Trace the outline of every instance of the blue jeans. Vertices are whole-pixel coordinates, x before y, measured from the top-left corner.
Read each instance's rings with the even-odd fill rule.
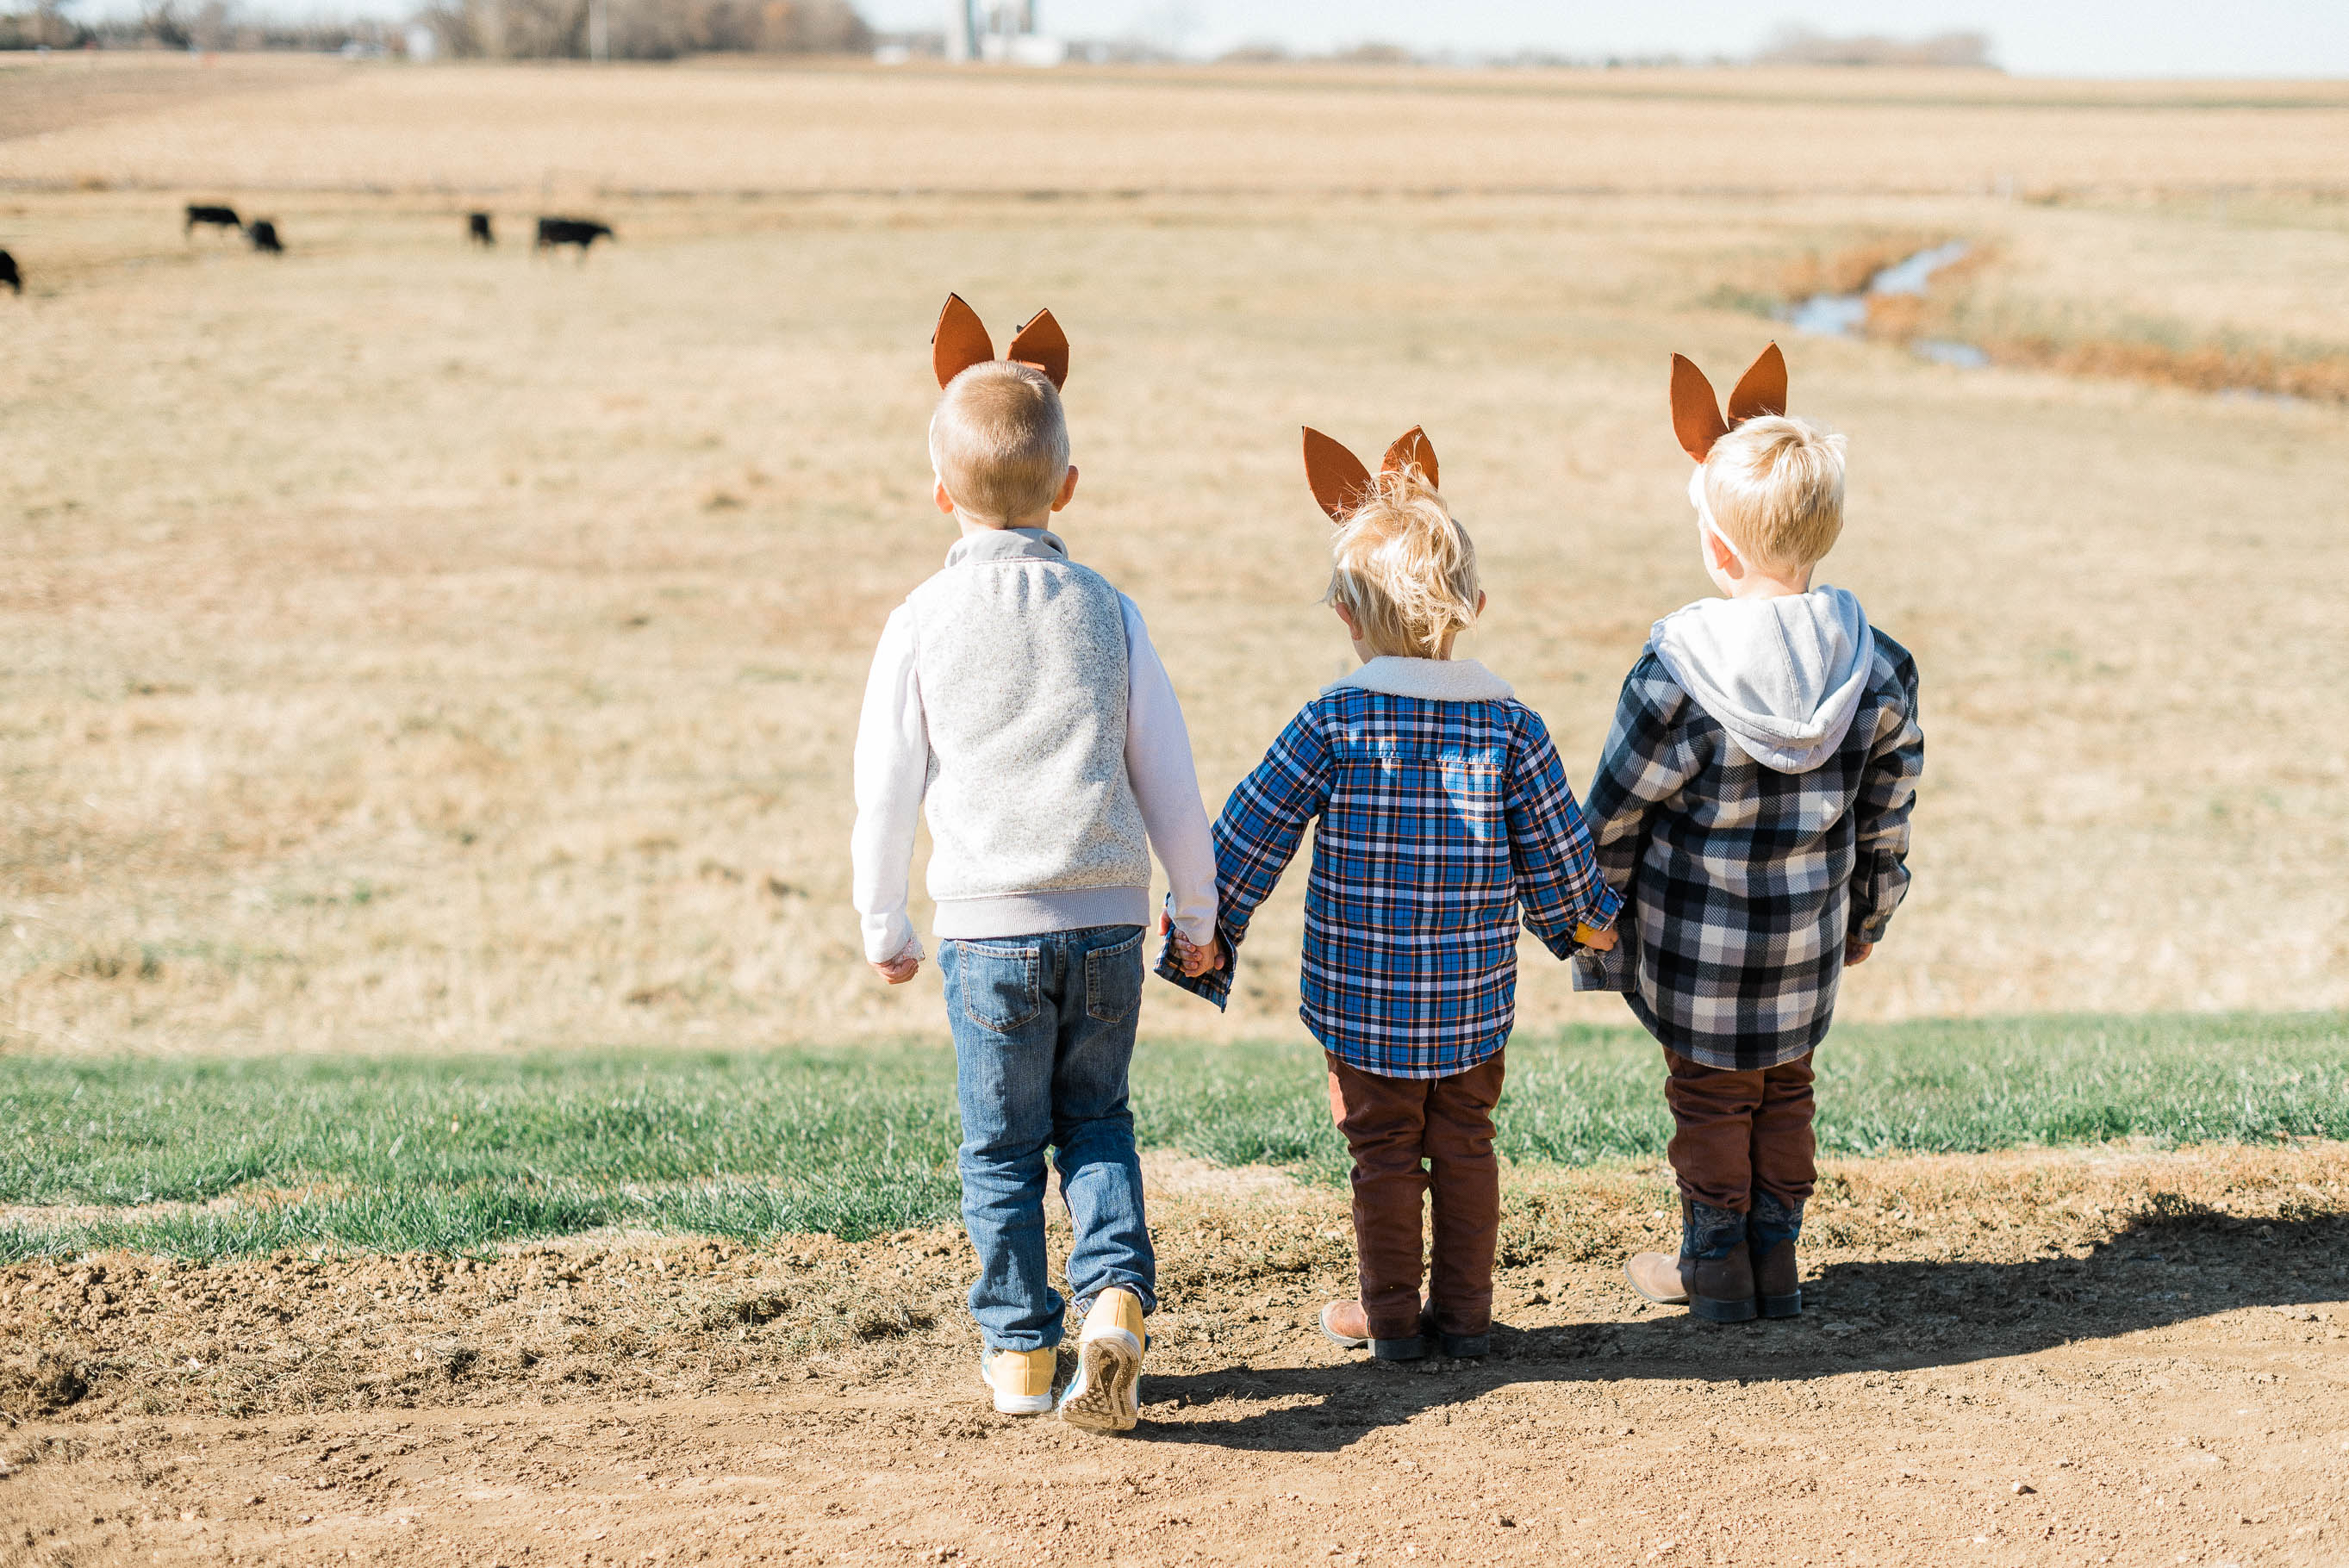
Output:
[[[1123,924],[998,939],[941,941],[938,955],[957,1060],[957,1098],[964,1136],[958,1157],[966,1224],[980,1265],[968,1302],[989,1348],[1031,1350],[1054,1346],[1062,1336],[1066,1303],[1050,1284],[1045,1237],[1046,1147],[1050,1146],[1075,1235],[1066,1272],[1081,1314],[1102,1289],[1114,1284],[1135,1292],[1146,1312],[1154,1309],[1154,1266],[1128,1102],[1128,1077],[1143,983],[1143,929]]]

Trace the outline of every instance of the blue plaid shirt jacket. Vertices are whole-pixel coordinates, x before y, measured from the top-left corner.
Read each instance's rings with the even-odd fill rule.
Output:
[[[1543,720],[1478,665],[1457,660],[1463,669],[1387,683],[1483,689],[1479,700],[1436,700],[1342,683],[1307,704],[1230,798],[1215,827],[1221,936],[1234,966],[1252,917],[1296,852],[1308,825],[1319,820],[1305,906],[1299,1016],[1325,1048],[1355,1068],[1391,1078],[1431,1079],[1468,1070],[1503,1048],[1513,1024],[1519,921],[1561,959],[1572,955],[1577,921],[1605,927],[1619,902],[1599,874],[1589,835]],[[1188,979],[1165,958],[1161,975],[1223,1006],[1232,982],[1231,967]],[[1383,667],[1426,665],[1438,661],[1376,659],[1363,670],[1374,681]]]

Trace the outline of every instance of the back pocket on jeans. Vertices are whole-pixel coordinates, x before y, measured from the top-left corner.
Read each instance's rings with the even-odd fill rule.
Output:
[[[999,1035],[1014,1032],[1033,1019],[1040,1009],[1037,973],[1037,953],[1031,948],[993,947],[960,941],[954,943],[956,990],[959,993],[963,1011],[971,1022]]]
[[[1139,1006],[1143,982],[1142,948],[1144,934],[1137,928],[1133,936],[1120,944],[1090,951],[1085,961],[1087,1013],[1093,1020],[1116,1023],[1129,1017]]]

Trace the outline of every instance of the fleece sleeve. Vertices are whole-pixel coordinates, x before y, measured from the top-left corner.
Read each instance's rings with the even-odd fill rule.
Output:
[[[1129,678],[1125,763],[1150,843],[1168,873],[1174,926],[1193,944],[1206,948],[1215,941],[1216,915],[1216,861],[1212,837],[1201,799],[1185,722],[1171,681],[1153,645],[1137,605],[1121,593]]]
[[[918,645],[911,611],[902,605],[886,623],[869,676],[854,753],[854,792],[857,812],[852,833],[853,901],[859,915],[865,957],[882,964],[902,955],[923,956],[922,945],[907,914],[911,862],[930,759],[917,674]]]

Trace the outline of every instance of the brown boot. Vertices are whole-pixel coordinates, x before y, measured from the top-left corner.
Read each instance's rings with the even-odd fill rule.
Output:
[[[1690,1298],[1681,1274],[1678,1258],[1671,1254],[1652,1252],[1638,1253],[1627,1262],[1625,1269],[1627,1279],[1636,1293],[1650,1301],[1662,1305],[1685,1305]]]
[[[1789,1204],[1757,1188],[1747,1222],[1747,1238],[1754,1268],[1757,1307],[1764,1317],[1783,1318],[1799,1315],[1802,1309],[1797,1248],[1802,1215],[1801,1203]]]
[[[1692,1315],[1716,1322],[1748,1321],[1756,1315],[1754,1274],[1745,1231],[1744,1215],[1683,1199],[1683,1243],[1677,1267]]]
[[[1366,1313],[1358,1299],[1327,1303],[1319,1315],[1320,1331],[1333,1342],[1348,1349],[1370,1348],[1377,1360],[1413,1361],[1424,1358],[1426,1352],[1424,1335],[1398,1339],[1374,1338],[1371,1333]]]

